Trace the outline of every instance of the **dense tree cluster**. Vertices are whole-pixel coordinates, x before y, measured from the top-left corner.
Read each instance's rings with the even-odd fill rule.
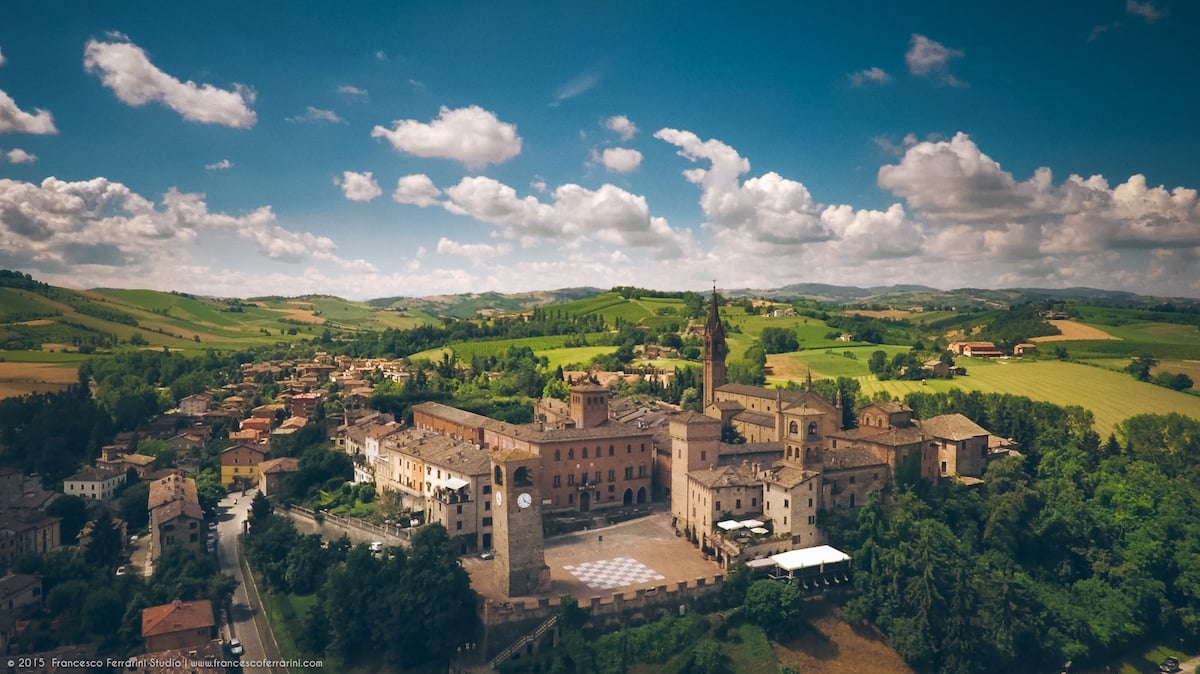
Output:
[[[766,353],[771,354],[791,352],[799,350],[799,342],[795,329],[775,327],[764,327],[760,336],[760,341]]]
[[[336,351],[358,358],[384,357],[389,358],[400,358],[455,342],[496,340],[555,335],[581,335],[605,331],[604,319],[597,315],[573,315],[557,309],[534,308],[527,317],[501,318],[488,321],[444,320],[442,325],[425,325],[409,329],[387,329],[381,332],[364,332],[356,334],[350,341],[336,345]]]
[[[872,498],[846,531],[831,517],[836,543],[853,550],[857,594],[846,609],[852,620],[870,620],[882,629],[899,653],[922,672],[1000,672],[1061,666],[1063,662],[1103,662],[1149,636],[1171,634],[1195,641],[1200,635],[1200,522],[1193,516],[1200,499],[1200,422],[1177,415],[1133,417],[1119,426],[1118,435],[1101,444],[1085,412],[1003,395],[926,394],[905,400],[922,415],[958,411],[1002,434],[1008,432],[1019,439],[1025,456],[1005,458],[990,466],[982,489],[947,484],[935,490],[920,487],[902,488],[890,506]]]
[[[0,399],[0,464],[17,467],[28,473],[39,473],[45,485],[52,486],[98,455],[103,442],[111,438],[113,427],[111,419],[90,395],[87,385],[77,384],[59,392]]]
[[[476,640],[474,598],[465,569],[459,566],[455,549],[445,529],[439,525],[426,526],[414,536],[411,549],[391,548],[381,555],[373,555],[364,544],[351,547],[347,539],[323,547],[319,536],[298,534],[290,520],[270,513],[256,503],[245,551],[254,570],[262,575],[265,585],[273,591],[317,595],[318,602],[304,619],[303,642],[311,654],[333,654],[349,665],[389,664],[403,669],[446,661],[459,645]]]

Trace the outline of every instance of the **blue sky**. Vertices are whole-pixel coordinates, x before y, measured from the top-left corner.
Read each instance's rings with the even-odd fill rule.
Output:
[[[796,282],[872,285],[921,283],[938,287],[1087,286],[1200,297],[1200,179],[1198,7],[1180,1],[1099,0],[1085,3],[782,3],[743,9],[729,3],[314,3],[165,3],[143,6],[66,2],[25,3],[7,10],[0,26],[0,265],[73,287],[143,287],[226,296],[326,293],[352,298],[633,284],[658,288],[773,287]]]

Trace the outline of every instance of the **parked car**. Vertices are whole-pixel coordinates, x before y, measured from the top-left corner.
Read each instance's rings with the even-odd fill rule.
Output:
[[[486,550],[479,554],[480,559],[485,560],[489,560],[494,559],[495,555],[495,550]]]
[[[244,654],[244,649],[242,645],[238,639],[231,639],[228,644],[229,651],[231,655],[236,656],[240,656]]]
[[[1173,657],[1167,657],[1159,666],[1159,671],[1168,674],[1173,674],[1181,671],[1179,660]]]
[[[382,552],[384,545],[381,541],[375,541],[369,544],[369,548],[372,553],[378,553]]]

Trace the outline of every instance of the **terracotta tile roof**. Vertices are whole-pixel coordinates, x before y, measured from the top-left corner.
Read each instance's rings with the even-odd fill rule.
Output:
[[[299,470],[299,459],[294,457],[284,457],[265,461],[259,464],[259,473],[264,475],[278,473],[295,472]]]
[[[800,465],[789,462],[780,462],[764,472],[763,480],[787,489],[793,488],[812,478],[820,476],[817,472],[803,469]]]
[[[868,450],[856,446],[844,449],[830,450],[822,450],[820,456],[825,472],[832,470],[857,468],[880,465],[886,465],[886,461],[881,460]]]
[[[148,504],[148,510],[152,510],[169,502],[182,499],[198,502],[197,488],[194,480],[185,477],[179,474],[175,474],[151,482],[149,491]]]
[[[735,415],[734,419],[740,422],[767,428],[775,428],[775,415],[745,410]]]
[[[184,499],[172,501],[158,507],[155,513],[155,521],[158,523],[164,523],[180,517],[185,517],[196,520],[203,520],[203,512],[198,502]]]
[[[963,415],[958,413],[937,416],[920,422],[920,426],[928,436],[946,440],[959,441],[981,436],[988,436],[989,432]]]
[[[142,637],[146,637],[216,626],[210,600],[200,600],[185,602],[178,600],[169,604],[145,608],[142,612]]]
[[[695,470],[688,473],[688,479],[696,482],[710,489],[715,489],[727,487],[748,486],[754,486],[761,483],[760,479],[754,474],[754,470],[750,466],[742,465],[732,465],[728,466],[722,466],[712,469]]]

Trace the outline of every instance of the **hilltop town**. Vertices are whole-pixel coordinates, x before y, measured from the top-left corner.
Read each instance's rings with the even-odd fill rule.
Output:
[[[773,609],[790,613],[761,627],[775,640],[803,632],[802,606],[844,606],[845,613],[888,626],[889,617],[861,605],[879,591],[875,574],[865,575],[858,521],[916,507],[914,499],[1005,499],[1032,454],[1043,463],[1051,448],[1042,438],[1067,429],[1066,447],[1098,443],[1087,412],[998,398],[958,400],[924,392],[903,402],[887,395],[863,400],[853,379],[815,378],[811,369],[784,385],[747,382],[746,359],[734,356],[727,302],[713,290],[696,318],[638,349],[647,363],[607,371],[603,356],[582,369],[561,368],[520,389],[519,377],[549,368],[516,347],[499,358],[442,354],[434,360],[352,355],[331,341],[302,350],[279,344],[255,358],[210,358],[189,370],[203,385],[181,393],[164,414],[146,414],[90,451],[82,447],[44,461],[36,450],[25,455],[47,472],[0,469],[0,548],[10,572],[3,578],[7,652],[66,658],[103,652],[142,657],[141,672],[173,671],[151,665],[181,655],[211,663],[204,671],[226,671],[225,662],[297,655],[351,657],[338,642],[366,644],[360,617],[328,622],[359,579],[347,575],[344,597],[320,589],[352,564],[401,565],[418,554],[453,572],[435,582],[447,601],[428,646],[393,646],[412,664],[443,658],[465,671],[510,667],[523,656],[558,657],[564,633],[579,628],[598,634],[684,612],[742,605],[748,582],[768,582]],[[996,360],[1036,357],[1041,343],[1014,333],[1009,341],[948,340],[940,357],[871,358],[871,372],[901,381],[952,380]],[[70,588],[34,560],[61,558],[117,581],[104,604],[75,615],[77,638],[59,642],[47,621]],[[29,398],[27,404],[62,409],[83,420],[127,374],[184,366],[165,350],[151,363],[135,353],[122,365],[84,368],[86,388]],[[321,591],[321,610],[304,618],[268,622],[258,605]],[[826,343],[850,343],[877,324],[829,322]],[[119,641],[89,642],[97,614],[123,617]],[[282,652],[305,629],[327,629],[330,641],[318,650]],[[506,385],[530,395],[528,414],[514,414],[497,392]],[[651,359],[676,357],[691,347],[698,357],[695,371],[663,368]],[[190,574],[203,590],[173,597],[167,578]],[[487,400],[448,395],[451,381],[493,391]],[[563,320],[539,309],[502,319],[529,325]],[[792,306],[762,311],[767,320],[806,321]],[[147,582],[135,610],[120,595]],[[1049,310],[1034,319],[1068,322],[1069,316]],[[762,328],[761,343],[780,339],[770,326]],[[568,629],[572,606],[586,613]],[[27,438],[14,429],[6,443]],[[242,548],[250,567],[237,563]]]

